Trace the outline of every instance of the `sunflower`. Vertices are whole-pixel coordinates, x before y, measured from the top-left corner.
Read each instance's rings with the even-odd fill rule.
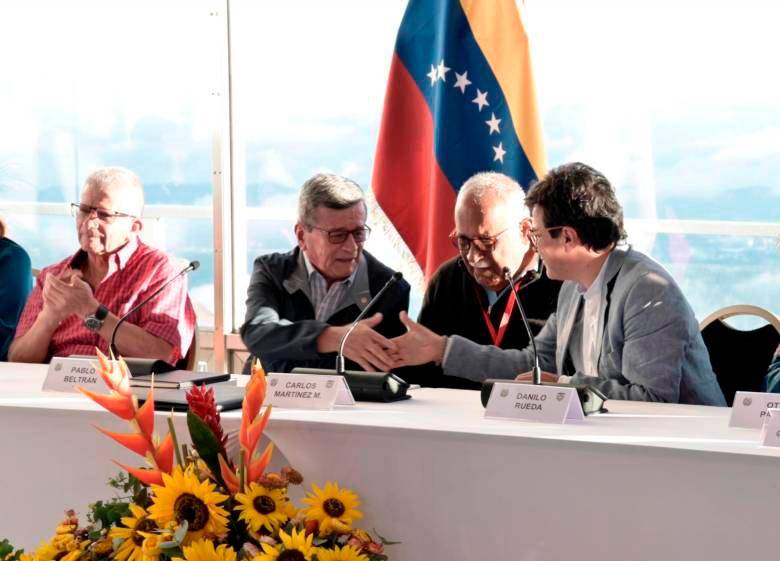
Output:
[[[143,554],[142,549],[144,538],[140,533],[153,531],[159,526],[149,517],[149,513],[143,508],[135,504],[130,504],[129,508],[132,516],[121,517],[121,522],[125,527],[115,526],[109,532],[109,537],[113,540],[118,538],[124,540],[116,551],[114,558],[118,561],[142,561]]]
[[[295,509],[283,489],[269,489],[255,483],[250,483],[247,493],[236,493],[235,498],[240,504],[235,507],[235,511],[242,511],[239,518],[247,522],[252,531],[257,532],[263,527],[272,532],[280,526],[286,523],[289,518],[295,516]]]
[[[337,545],[333,550],[327,549],[319,548],[317,552],[317,557],[318,561],[369,561],[369,558],[365,555],[361,554],[357,549],[349,545],[346,545],[340,549]]]
[[[149,509],[150,518],[162,527],[172,521],[179,525],[186,520],[189,524],[184,546],[205,536],[224,537],[227,532],[227,511],[218,505],[226,500],[228,496],[215,492],[215,484],[199,480],[191,467],[184,470],[177,465],[170,474],[162,474],[164,485],[152,485],[154,496],[152,505]]]
[[[237,557],[235,550],[225,544],[220,545],[215,548],[214,543],[209,540],[205,540],[201,539],[192,543],[190,546],[185,546],[183,549],[184,558],[174,557],[171,561],[236,561]]]
[[[303,530],[299,532],[294,527],[289,535],[282,530],[279,531],[279,537],[282,543],[281,546],[273,546],[266,543],[260,543],[264,551],[252,559],[252,561],[311,561],[312,554],[316,553],[317,549],[312,546],[313,534],[306,536]]]
[[[327,535],[331,533],[349,533],[354,520],[362,518],[362,514],[357,508],[360,503],[357,495],[348,489],[340,489],[337,484],[328,481],[322,490],[315,483],[312,487],[313,492],[303,499],[304,503],[310,505],[305,514],[307,519],[319,522],[319,530],[322,535]]]

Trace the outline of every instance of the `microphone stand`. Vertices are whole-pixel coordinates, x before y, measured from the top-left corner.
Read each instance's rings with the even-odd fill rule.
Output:
[[[531,342],[534,363],[532,370],[532,381],[534,385],[541,385],[574,388],[576,391],[585,415],[606,412],[604,405],[607,398],[603,393],[596,388],[586,384],[542,383],[539,359],[534,337],[530,327],[511,274],[508,268],[504,268],[503,273],[515,295],[515,300],[520,312],[526,330]],[[483,387],[481,395],[482,405],[486,407],[494,382],[507,382],[507,380],[486,379],[483,383]],[[521,288],[540,278],[543,265],[540,260],[538,272],[533,272],[535,278]]]
[[[512,291],[515,296],[515,301],[520,312],[522,320],[530,340],[532,348],[534,363],[532,369],[532,380],[534,385],[541,385],[541,370],[539,362],[539,358],[534,337],[529,324],[523,307],[519,299],[519,293],[515,286],[513,277],[509,269],[504,266],[503,273],[505,278],[508,282]],[[523,286],[526,286],[537,281],[541,275],[534,272],[534,278]],[[541,260],[540,267],[541,269]]]
[[[346,341],[358,324],[373,306],[391,286],[402,278],[401,272],[396,272],[358,315],[340,341],[336,361],[336,370],[300,367],[293,368],[292,373],[323,375],[338,375],[343,376],[355,400],[364,401],[391,402],[409,399],[410,395],[406,393],[409,384],[394,374],[381,372],[347,371],[345,367],[344,350]]]
[[[135,306],[120,318],[112,331],[109,348],[115,359],[119,356],[115,343],[116,336],[119,328],[128,318],[133,313],[145,305],[155,297],[174,281],[181,276],[190,272],[198,269],[200,265],[200,261],[194,260],[188,266],[172,277],[153,293]]]
[[[378,293],[372,299],[360,313],[340,340],[336,361],[336,375],[343,375],[346,373],[344,353],[344,349],[346,341],[358,324],[366,315],[372,307],[393,284],[402,278],[402,273],[396,271]]]

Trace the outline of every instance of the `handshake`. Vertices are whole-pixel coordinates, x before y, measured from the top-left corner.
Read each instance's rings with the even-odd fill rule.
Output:
[[[403,310],[398,317],[407,330],[406,334],[388,339],[373,329],[383,321],[382,313],[377,313],[368,318],[359,321],[345,342],[344,356],[358,364],[366,371],[388,371],[399,367],[423,364],[429,362],[440,363],[443,357],[447,338],[439,335],[410,319]],[[318,350],[323,353],[336,351],[342,338],[350,328],[351,324],[341,326],[332,326],[325,329],[318,340]]]
[[[381,323],[383,316],[379,313],[358,322],[344,346],[344,356],[360,365],[365,371],[380,371],[387,372],[403,366],[413,366],[432,362],[438,365],[443,361],[447,340],[446,336],[439,335],[409,318],[407,313],[403,311],[398,316],[407,331],[404,335],[389,339],[378,333],[374,328]],[[342,337],[350,329],[351,324],[330,327],[325,330],[318,341],[318,351],[323,352],[332,352],[337,350]],[[542,382],[556,383],[559,375],[549,372],[542,372]],[[532,372],[520,372],[516,377],[517,381],[532,382]]]

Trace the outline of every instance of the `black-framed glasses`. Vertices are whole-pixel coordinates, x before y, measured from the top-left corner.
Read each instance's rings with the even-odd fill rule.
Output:
[[[136,218],[134,215],[100,208],[83,204],[71,203],[71,212],[74,217],[80,217],[85,218],[90,216],[94,213],[99,221],[106,223],[110,223],[117,218]]]
[[[454,231],[450,234],[449,238],[452,244],[462,253],[466,253],[470,250],[472,243],[480,252],[492,252],[495,248],[498,242],[498,238],[510,228],[508,228],[492,236],[481,236],[472,238],[458,233]]]
[[[566,227],[564,226],[556,226],[554,227],[537,229],[531,228],[528,232],[528,236],[529,240],[535,247],[538,246],[539,239],[544,232],[550,232],[560,230]]]
[[[370,235],[371,231],[370,227],[365,226],[351,230],[337,229],[330,230],[314,226],[310,226],[310,229],[318,230],[326,233],[330,243],[336,245],[344,243],[349,235],[351,235],[356,243],[364,243]]]

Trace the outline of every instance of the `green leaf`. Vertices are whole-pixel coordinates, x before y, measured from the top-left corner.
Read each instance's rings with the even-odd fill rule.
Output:
[[[169,549],[178,548],[180,544],[174,541],[164,541],[159,544],[160,549]]]
[[[125,540],[126,539],[119,537],[117,537],[112,540],[112,546],[114,551],[117,551],[122,544]]]
[[[186,536],[188,528],[188,521],[185,519],[177,529],[173,536],[173,540],[180,546]]]
[[[214,434],[205,422],[192,411],[188,411],[187,416],[188,427],[193,445],[197,451],[199,456],[208,466],[218,483],[224,487],[225,483],[222,478],[218,457],[220,449],[220,443]]]
[[[184,558],[183,552],[181,548],[177,546],[176,548],[166,549],[164,553],[160,558],[163,559]]]

